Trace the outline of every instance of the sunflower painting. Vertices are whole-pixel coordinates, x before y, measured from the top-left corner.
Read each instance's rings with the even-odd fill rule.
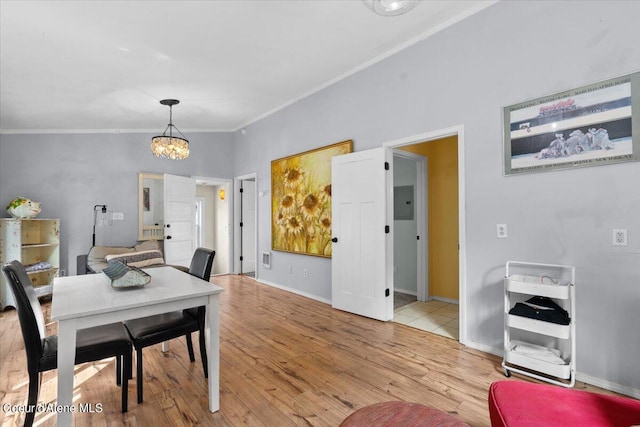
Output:
[[[318,256],[331,257],[331,240],[332,236],[331,225],[331,157],[352,152],[354,143],[350,140],[272,161],[271,168],[272,190],[272,249],[282,251]]]

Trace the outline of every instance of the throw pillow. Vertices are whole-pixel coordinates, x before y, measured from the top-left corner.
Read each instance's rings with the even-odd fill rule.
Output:
[[[148,250],[146,251],[133,252],[122,254],[117,254],[107,255],[106,258],[107,262],[114,261],[119,261],[127,265],[140,268],[143,267],[160,264],[164,264],[164,260],[161,252],[157,250]]]

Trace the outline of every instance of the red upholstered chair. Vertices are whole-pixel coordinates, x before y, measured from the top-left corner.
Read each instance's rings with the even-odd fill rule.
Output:
[[[585,427],[628,427],[640,424],[640,400],[566,388],[550,385],[511,380],[496,381],[490,386],[488,400],[489,410],[492,427],[527,427],[540,426]]]

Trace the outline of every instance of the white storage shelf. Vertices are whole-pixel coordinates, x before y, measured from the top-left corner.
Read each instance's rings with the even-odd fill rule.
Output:
[[[522,316],[507,314],[507,326],[510,327],[558,338],[565,339],[570,338],[570,325],[557,324],[525,317]]]
[[[20,261],[25,267],[42,262],[49,264],[49,268],[27,272],[37,295],[41,296],[51,294],[53,280],[58,274],[60,263],[59,247],[60,243],[59,229],[60,223],[59,219],[12,219],[2,218],[0,222],[0,264],[16,260]],[[0,309],[4,309],[9,306],[15,306],[13,295],[1,274],[0,277]]]
[[[531,370],[542,372],[554,377],[567,380],[571,378],[571,364],[565,360],[565,364],[556,364],[528,355],[522,354],[513,349],[521,342],[516,341],[512,341],[506,350],[505,357],[505,362]],[[529,346],[538,347],[542,350],[544,347],[527,344]]]
[[[504,308],[504,335],[505,341],[503,366],[506,376],[510,376],[511,371],[566,387],[572,387],[575,383],[575,355],[576,349],[575,336],[575,270],[573,266],[510,261],[506,264]],[[568,312],[571,322],[567,325],[558,324],[508,313],[517,303],[528,300],[533,296],[548,297]],[[517,351],[520,345],[527,348],[528,352]],[[553,354],[553,360],[542,356],[545,354]],[[516,335],[524,341],[512,339]],[[547,344],[543,346],[540,342]],[[519,335],[516,331],[521,331]]]
[[[547,297],[557,299],[569,299],[569,283],[554,284],[552,283],[545,283],[545,276],[541,277],[520,275],[513,275],[513,276],[506,278],[506,283],[507,291],[517,293]],[[526,280],[532,278],[528,281]]]

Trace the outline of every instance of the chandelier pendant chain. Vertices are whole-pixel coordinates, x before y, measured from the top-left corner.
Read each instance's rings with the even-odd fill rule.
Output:
[[[170,120],[168,125],[162,135],[153,137],[151,145],[151,151],[156,157],[174,160],[180,160],[189,157],[189,142],[179,129],[173,124],[172,117],[172,106],[177,104],[181,101],[174,99],[164,99],[159,102],[163,105],[169,106],[170,112]],[[174,127],[180,136],[173,136],[173,129]],[[167,137],[167,128],[169,130],[169,134]]]

